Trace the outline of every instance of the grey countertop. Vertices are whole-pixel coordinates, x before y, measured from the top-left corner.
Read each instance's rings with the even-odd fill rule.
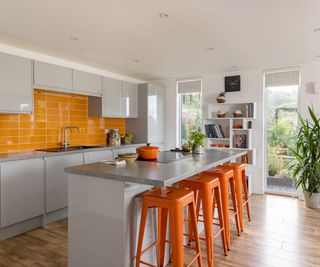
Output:
[[[234,150],[225,150],[221,151],[212,149],[213,150],[206,150],[204,154],[194,155],[181,160],[168,163],[162,163],[142,161],[136,161],[123,166],[108,165],[101,162],[86,164],[67,168],[64,170],[68,173],[122,181],[134,183],[151,185],[156,186],[163,186],[170,185],[200,172],[207,170],[220,164],[240,157],[246,154],[246,151]]]
[[[63,155],[79,153],[98,151],[105,150],[116,149],[125,148],[136,147],[144,144],[130,144],[132,145],[111,146],[106,145],[102,145],[96,148],[84,149],[72,150],[68,151],[56,152],[32,151],[16,152],[0,153],[0,162],[12,161],[19,160],[37,158],[56,156]]]

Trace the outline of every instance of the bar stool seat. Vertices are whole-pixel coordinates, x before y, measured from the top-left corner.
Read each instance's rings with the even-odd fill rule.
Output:
[[[230,186],[233,205],[233,211],[235,219],[237,232],[240,236],[239,216],[236,199],[235,182],[234,173],[232,170],[228,170],[220,168],[213,168],[201,173],[201,177],[218,177],[219,179],[221,191],[222,206],[225,232],[227,247],[229,251],[231,247],[230,230],[230,221],[229,202],[228,183]]]
[[[192,190],[170,187],[154,188],[143,195],[141,218],[138,241],[136,260],[136,267],[138,267],[142,264],[149,266],[154,266],[149,263],[142,261],[141,256],[156,245],[158,245],[158,266],[163,267],[164,265],[164,259],[166,236],[167,222],[167,218],[169,214],[170,237],[170,241],[172,252],[172,263],[174,267],[182,267],[184,260],[183,230],[184,220],[183,216],[184,212],[184,207],[188,206],[188,214],[190,212],[192,228],[194,234],[196,255],[188,266],[190,266],[197,258],[198,262],[198,266],[202,266],[202,261],[200,251],[200,245],[197,227],[194,194]],[[158,208],[158,212],[159,216],[158,221],[158,240],[146,249],[142,250],[143,240],[147,216],[148,210],[150,208]]]
[[[179,187],[182,188],[192,189],[193,190],[196,197],[196,204],[197,208],[196,211],[198,220],[199,216],[203,216],[202,222],[204,222],[206,247],[207,251],[208,266],[211,267],[213,266],[213,242],[215,237],[219,234],[221,234],[222,242],[225,255],[227,255],[227,248],[225,235],[224,222],[221,201],[221,195],[219,178],[216,178],[212,176],[203,176],[197,175],[181,181],[179,183]],[[219,223],[213,223],[214,216],[215,204],[217,204],[218,213],[218,217]],[[213,224],[220,226],[220,229],[217,234],[213,237]],[[188,231],[189,243],[191,243],[192,237],[192,230],[188,222]],[[202,202],[202,206],[203,214],[200,214],[200,208]]]
[[[246,206],[248,221],[251,221],[251,217],[249,203],[248,189],[247,185],[245,168],[245,164],[241,163],[234,163],[230,162],[218,166],[218,168],[220,168],[228,170],[233,170],[233,171],[235,175],[235,186],[237,198],[237,202],[239,214],[240,223],[240,227],[242,231],[244,230],[243,209],[244,206]]]

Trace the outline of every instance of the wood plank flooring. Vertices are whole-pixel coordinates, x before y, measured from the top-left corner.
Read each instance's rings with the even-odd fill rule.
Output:
[[[251,203],[252,221],[249,223],[245,220],[245,231],[238,237],[235,230],[235,224],[231,228],[232,246],[228,256],[223,256],[220,238],[215,241],[215,267],[223,266],[224,267],[235,266],[239,267],[244,266],[270,266],[289,267],[301,266],[305,267],[320,266],[320,211],[317,211],[305,208],[303,202],[296,199],[271,195],[255,195],[250,198]],[[40,266],[63,267],[67,267],[67,220],[61,220],[46,227],[29,232],[4,241],[0,242],[0,267]],[[207,266],[203,240],[202,240],[203,252],[203,260],[204,266]],[[186,258],[190,258],[192,253],[186,252]],[[196,262],[193,266],[197,266]]]

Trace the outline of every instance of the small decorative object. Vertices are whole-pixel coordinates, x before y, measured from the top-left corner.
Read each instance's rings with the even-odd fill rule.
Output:
[[[225,92],[231,92],[240,91],[240,75],[236,75],[238,76],[226,76],[225,79]]]
[[[233,127],[233,129],[241,129],[244,127],[240,124],[234,124]]]
[[[248,121],[248,123],[247,128],[250,129],[252,128],[252,121]]]
[[[217,117],[219,118],[223,118],[227,115],[226,114],[224,111],[220,111],[220,109],[217,113]]]
[[[310,208],[319,209],[320,205],[320,165],[319,159],[320,155],[320,118],[315,113],[312,107],[308,107],[310,119],[304,119],[299,113],[299,127],[294,147],[290,147],[290,149],[295,158],[290,163],[289,172],[291,177],[295,182],[296,189],[301,188],[304,194],[305,205]]]
[[[242,111],[240,110],[235,110],[237,111],[233,112],[233,116],[236,117],[242,117]]]
[[[182,145],[182,150],[185,152],[190,152],[192,150],[192,146],[188,143],[186,143]]]
[[[109,144],[112,146],[119,146],[121,145],[121,141],[119,129],[111,129],[110,131]]]
[[[224,146],[225,148],[229,148],[230,147],[229,144],[225,144]]]
[[[224,103],[226,101],[225,94],[226,96],[226,92],[222,92],[217,96],[216,101],[219,103]]]
[[[192,153],[194,154],[198,154],[203,153],[202,150],[203,145],[204,147],[204,140],[206,136],[206,135],[202,133],[200,127],[198,130],[193,132],[191,135],[190,141],[189,142],[192,146]]]
[[[131,144],[131,143],[133,139],[133,134],[131,133],[125,133],[127,134],[122,134],[121,137],[121,143],[127,145]]]
[[[234,137],[234,147],[237,148],[247,148],[247,136],[244,134],[235,134]]]

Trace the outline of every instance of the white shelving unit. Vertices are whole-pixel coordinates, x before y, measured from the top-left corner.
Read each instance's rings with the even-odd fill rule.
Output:
[[[213,132],[211,127],[211,132],[209,129],[211,136],[206,139],[207,148],[212,149],[235,149],[247,151],[247,158],[246,160],[248,164],[255,165],[256,150],[253,146],[252,140],[252,136],[254,129],[254,121],[256,117],[256,102],[249,102],[245,103],[214,103],[208,105],[208,117],[204,121],[204,125],[217,124],[223,132],[224,138],[217,138]],[[234,117],[233,114],[237,110],[241,110],[243,117]],[[226,113],[226,116],[223,118],[217,118],[218,111],[222,111]]]

